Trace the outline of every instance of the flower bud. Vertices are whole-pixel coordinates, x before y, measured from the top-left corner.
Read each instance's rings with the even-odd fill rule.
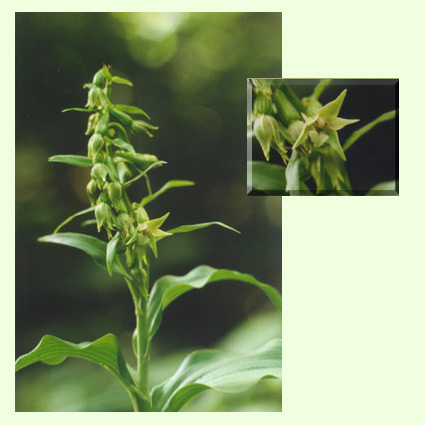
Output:
[[[112,204],[117,211],[121,211],[124,212],[126,211],[126,207],[123,198],[122,185],[118,182],[113,182],[109,184],[107,189],[109,198],[112,203]]]
[[[94,87],[89,90],[88,95],[88,99],[87,106],[91,108],[98,107],[96,106],[101,106],[102,102],[101,101],[101,92],[102,90],[98,87]]]
[[[140,205],[137,210],[137,220],[139,224],[144,223],[144,222],[149,220],[149,217],[146,210],[142,207]]]
[[[92,179],[91,179],[88,184],[86,188],[87,192],[87,194],[92,205],[96,200],[99,194],[99,192],[96,181]]]
[[[260,144],[262,148],[264,154],[267,160],[269,160],[269,155],[271,143],[273,139],[273,120],[274,120],[271,116],[267,115],[262,115],[256,119],[254,123],[254,133]]]
[[[285,126],[291,125],[290,124],[295,121],[300,120],[300,115],[296,108],[295,108],[287,97],[280,90],[276,90],[273,97],[278,113],[278,114]]]
[[[105,83],[105,77],[103,73],[103,69],[101,70],[100,70],[94,75],[93,82],[97,87],[103,88],[103,87]]]
[[[107,111],[105,111],[101,117],[95,128],[95,133],[102,134],[106,134],[108,130],[109,122],[109,112]]]
[[[106,166],[102,163],[96,163],[93,167],[91,171],[91,177],[97,182],[99,187],[101,187],[102,182],[106,181],[106,178],[108,174],[108,170]]]
[[[122,213],[116,217],[115,222],[116,226],[122,231],[125,237],[129,235],[132,225],[132,220],[128,213]]]
[[[85,135],[89,135],[94,132],[94,131],[99,119],[99,115],[98,113],[94,113],[89,116],[87,128],[85,134]]]
[[[102,190],[100,193],[99,197],[99,201],[103,203],[109,203],[109,199],[107,190]]]
[[[106,225],[109,228],[113,227],[112,226],[112,212],[110,206],[105,203],[100,203],[96,205],[95,210],[95,217],[96,219],[98,232],[100,232],[102,225]]]
[[[104,150],[100,150],[93,158],[93,163],[95,164],[99,163],[103,163],[106,161],[107,155],[105,151]]]
[[[255,115],[270,114],[272,113],[272,103],[270,99],[266,97],[263,93],[259,92],[255,100],[254,105],[254,113]]]
[[[90,157],[94,157],[98,155],[98,154],[102,149],[104,145],[104,141],[102,136],[99,134],[95,133],[89,140],[88,145],[88,156]]]

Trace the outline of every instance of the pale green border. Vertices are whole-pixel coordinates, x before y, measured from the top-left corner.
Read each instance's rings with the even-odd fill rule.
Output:
[[[244,2],[216,1],[210,5],[191,1],[154,3],[155,10],[256,11],[283,11],[283,68],[285,77],[324,78],[400,78],[400,197],[305,197],[283,198],[284,406],[284,413],[256,414],[206,414],[202,413],[156,414],[104,414],[14,413],[14,373],[10,365],[14,358],[13,309],[13,193],[13,149],[14,47],[13,10],[58,10],[60,3],[20,1],[17,6],[10,3],[2,7],[2,68],[3,110],[7,132],[3,134],[4,158],[1,179],[8,195],[2,198],[2,234],[3,296],[1,302],[3,333],[2,408],[0,414],[6,423],[56,424],[87,423],[92,420],[107,423],[118,420],[131,424],[151,423],[161,424],[211,424],[258,423],[294,425],[424,424],[424,283],[424,199],[420,175],[424,167],[425,141],[421,133],[421,117],[423,110],[423,72],[424,6],[410,0],[397,3],[364,1],[348,3],[327,0],[295,2],[269,1],[254,4],[257,10]],[[73,1],[67,10],[84,10],[117,9],[119,5]],[[140,10],[141,2],[119,2],[123,12]]]

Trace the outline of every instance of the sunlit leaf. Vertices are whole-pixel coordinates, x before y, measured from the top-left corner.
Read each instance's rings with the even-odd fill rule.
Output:
[[[92,167],[93,165],[92,159],[88,157],[79,155],[56,155],[49,158],[49,162],[56,162],[63,163],[80,167]]]
[[[39,361],[49,365],[58,365],[70,357],[77,358],[81,358],[95,363],[104,368],[114,375],[124,386],[129,391],[131,383],[131,378],[128,370],[116,336],[112,334],[108,334],[92,342],[84,342],[79,344],[75,344],[50,335],[45,335],[37,346],[30,352],[21,356],[16,360],[15,369],[16,372]]]
[[[392,180],[394,181],[390,181],[382,182],[372,187],[372,189],[365,195],[370,196],[398,196],[398,193],[396,189],[396,181]]]
[[[114,108],[119,110],[128,114],[138,114],[143,115],[149,119],[150,119],[149,115],[143,110],[141,108],[134,106],[130,105],[126,105],[116,104],[118,105],[114,105]]]
[[[245,354],[235,354],[217,350],[201,350],[191,353],[183,362],[174,375],[161,384],[153,388],[152,395],[153,411],[163,411],[174,412],[178,411],[188,402],[206,390],[211,389],[224,392],[233,393],[247,390],[263,378],[281,378],[282,356],[281,339],[275,339],[255,351]]]
[[[217,269],[202,264],[183,276],[179,276],[167,275],[162,277],[155,282],[153,286],[148,305],[148,321],[151,339],[157,331],[160,325],[162,317],[162,311],[173,301],[185,293],[194,289],[200,289],[211,283],[228,280],[243,282],[255,286],[263,291],[269,298],[274,305],[280,310],[282,309],[282,301],[281,296],[277,290],[270,285],[262,283],[249,274],[242,273],[235,271],[224,269]]]
[[[127,85],[132,87],[133,85],[134,84],[130,81],[124,78],[116,76],[113,76],[112,78],[112,82],[119,84]]]

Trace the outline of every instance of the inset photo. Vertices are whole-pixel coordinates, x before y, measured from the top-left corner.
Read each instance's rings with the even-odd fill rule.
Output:
[[[247,85],[247,195],[305,196],[399,196],[398,125],[398,101],[399,79],[291,79],[249,78]]]

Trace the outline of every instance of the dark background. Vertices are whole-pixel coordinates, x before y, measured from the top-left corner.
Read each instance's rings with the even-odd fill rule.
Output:
[[[281,13],[188,13],[184,14],[112,13],[16,13],[16,357],[31,350],[46,332],[73,342],[93,340],[109,332],[115,333],[121,341],[127,358],[132,357],[128,343],[135,324],[132,303],[123,280],[109,276],[84,254],[67,247],[38,243],[36,238],[49,233],[66,217],[88,206],[85,191],[89,170],[46,162],[48,157],[57,154],[86,154],[87,138],[84,134],[88,116],[76,112],[60,113],[63,108],[85,105],[87,92],[81,88],[105,62],[114,74],[130,79],[135,87],[115,86],[113,102],[134,104],[145,109],[159,128],[153,139],[135,135],[132,140],[137,151],[155,154],[169,164],[150,173],[153,190],[172,178],[196,181],[195,187],[173,189],[148,206],[151,218],[172,212],[163,228],[215,220],[222,221],[242,231],[241,236],[219,227],[167,238],[159,244],[159,259],[152,264],[152,282],[164,274],[184,274],[200,263],[247,272],[281,289],[281,202],[279,198],[250,198],[246,196],[246,79],[251,76],[274,77],[281,74]],[[271,306],[258,290],[236,283],[216,285],[187,294],[168,308],[153,347],[152,358],[178,350],[212,346],[232,328],[254,314]],[[128,405],[112,392],[109,401],[104,393],[102,402],[81,405],[81,400],[96,393],[95,385],[106,373],[89,380],[92,369],[76,360],[75,369],[65,365],[55,368],[37,365],[20,372],[17,377],[17,410],[119,409]],[[63,230],[82,232],[78,219]],[[109,379],[103,387],[112,385]]]
[[[379,124],[356,141],[346,152],[346,166],[353,190],[358,194],[364,194],[376,184],[398,178],[398,137],[397,120],[390,120]],[[346,88],[347,94],[343,103],[339,116],[343,118],[354,119],[360,119],[357,123],[351,124],[337,132],[340,138],[341,146],[353,132],[367,124],[384,113],[398,108],[398,80],[388,79],[334,79],[322,94],[319,100],[324,105],[333,100]],[[320,80],[308,79],[287,79],[288,83],[300,99],[311,95],[315,87]],[[253,143],[253,160],[265,160],[258,142],[254,138]],[[281,158],[273,149],[270,158],[271,163],[283,165]]]

